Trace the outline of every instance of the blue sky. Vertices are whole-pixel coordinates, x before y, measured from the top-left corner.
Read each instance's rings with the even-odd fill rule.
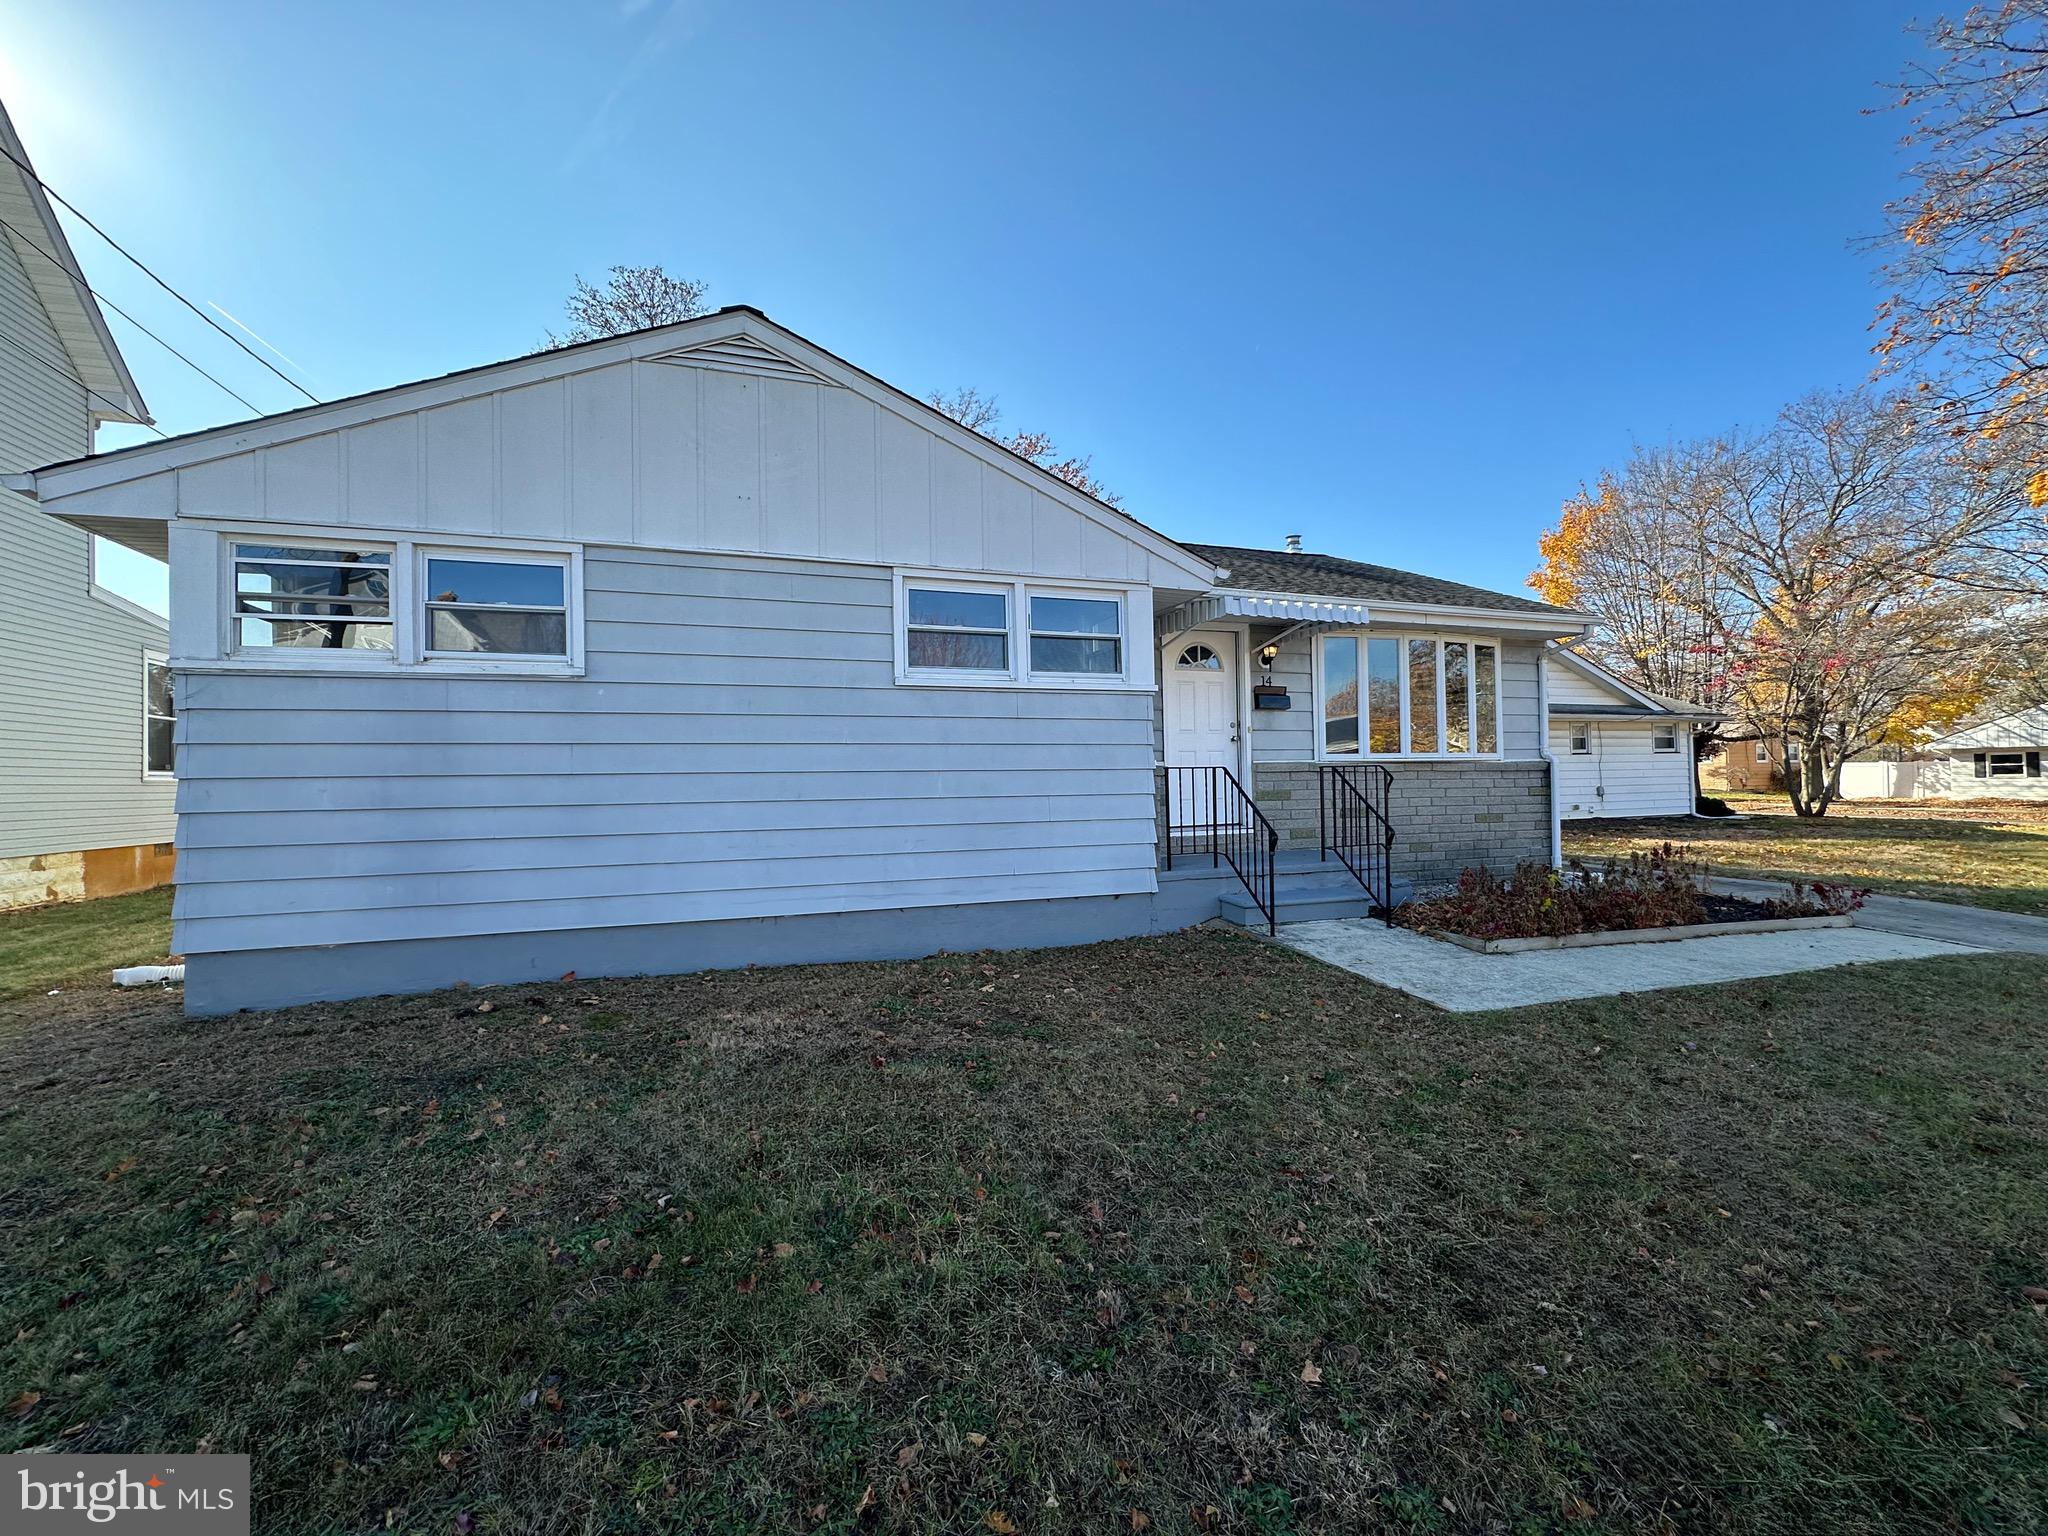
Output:
[[[1762,421],[1790,397],[1866,377],[1876,288],[1864,237],[1899,186],[1901,120],[1877,108],[1915,46],[1896,4],[1029,5],[1016,7],[657,0],[575,6],[147,4],[0,0],[0,89],[43,176],[196,300],[225,308],[291,358],[308,387],[329,398],[525,352],[554,324],[574,276],[641,261],[709,280],[714,302],[746,302],[911,392],[970,383],[1000,396],[1008,427],[1042,429],[1094,461],[1134,514],[1178,537],[1271,546],[1296,530],[1315,548],[1517,591],[1561,499],[1632,443]],[[81,230],[72,232],[94,283],[263,408],[297,399]],[[116,334],[165,431],[232,421],[248,413],[115,317]]]

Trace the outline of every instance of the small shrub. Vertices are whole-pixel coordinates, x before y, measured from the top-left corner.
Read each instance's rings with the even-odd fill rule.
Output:
[[[1792,881],[1787,897],[1768,899],[1762,904],[1772,916],[1789,917],[1823,915],[1847,915],[1861,908],[1871,893],[1870,888],[1857,888],[1821,882]]]
[[[1705,817],[1730,817],[1736,814],[1732,807],[1722,798],[1702,793],[1696,797],[1695,814]]]

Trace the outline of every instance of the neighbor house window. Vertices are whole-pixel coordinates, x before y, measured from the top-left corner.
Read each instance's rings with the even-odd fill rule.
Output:
[[[1785,761],[1788,767],[1797,767],[1801,760],[1801,746],[1799,742],[1787,741],[1785,748]]]
[[[392,652],[395,641],[391,602],[392,549],[349,545],[282,545],[237,542],[233,547],[233,608],[234,648],[241,652],[279,649]]]
[[[1331,634],[1321,641],[1322,750],[1326,756],[1359,755],[1382,756],[1459,756],[1496,754],[1499,749],[1499,647],[1485,640]]]
[[[492,656],[566,658],[568,651],[567,560],[560,556],[514,557],[476,554],[448,555],[429,552],[424,555],[422,637],[425,656]]]
[[[1008,673],[1010,669],[1009,593],[1001,590],[971,590],[942,587],[905,586],[907,665],[914,670]]]
[[[171,777],[175,771],[175,708],[173,678],[167,660],[161,656],[146,654],[144,658],[143,711],[144,774],[148,777]]]
[[[1675,752],[1677,748],[1677,733],[1675,723],[1660,723],[1652,725],[1652,745],[1654,751],[1662,753]]]
[[[1758,740],[1755,745],[1754,752],[1755,761],[1759,763],[1767,763],[1769,759],[1769,752],[1767,743],[1762,740]]]
[[[1035,674],[1118,676],[1123,672],[1121,602],[1117,599],[1033,593],[1029,594],[1029,670]]]
[[[1989,776],[2023,776],[2025,772],[2025,754],[2020,752],[1995,752],[1988,755]]]
[[[1589,754],[1591,750],[1590,733],[1590,726],[1585,723],[1571,724],[1569,738],[1570,752],[1574,754]]]

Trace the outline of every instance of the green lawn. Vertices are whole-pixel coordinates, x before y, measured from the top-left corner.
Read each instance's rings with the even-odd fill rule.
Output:
[[[168,957],[172,890],[168,887],[131,895],[50,906],[0,915],[0,1003],[19,999],[69,985],[107,986],[110,973],[116,966],[157,963]]]
[[[1605,857],[1671,840],[1688,844],[1720,874],[1815,878],[1928,898],[2048,917],[2048,805],[1901,801],[1836,803],[1824,818],[1804,820],[1791,814],[1784,795],[1730,795],[1725,798],[1744,815],[1739,819],[1666,818],[1564,823],[1563,836],[1566,856]]]
[[[162,994],[35,997],[1,1039],[0,1449],[251,1451],[263,1532],[422,1531],[2028,1532],[2048,1521],[2048,1131],[2048,960],[2020,957],[1933,961],[1487,1015],[1448,1015],[1246,936],[1208,930],[1074,951],[461,992],[187,1022]]]

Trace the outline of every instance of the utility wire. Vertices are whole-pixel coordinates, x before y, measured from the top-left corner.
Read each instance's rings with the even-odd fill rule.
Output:
[[[67,381],[83,388],[88,395],[119,415],[128,415],[126,409],[86,385],[71,372],[18,342],[15,338],[0,329],[0,342],[5,342],[23,355],[49,369]],[[168,440],[168,435],[152,423],[140,423],[159,437]]]
[[[0,229],[6,230],[43,256],[78,283],[85,293],[123,317],[149,337],[256,415],[260,416],[266,413],[210,373],[110,300],[93,290],[81,274],[73,270],[15,226],[0,218]]]
[[[78,218],[104,241],[210,326],[312,403],[322,403],[317,396],[279,369],[208,315],[113,238],[80,209],[64,197],[38,175],[28,163],[0,145],[0,152],[54,200]]]

